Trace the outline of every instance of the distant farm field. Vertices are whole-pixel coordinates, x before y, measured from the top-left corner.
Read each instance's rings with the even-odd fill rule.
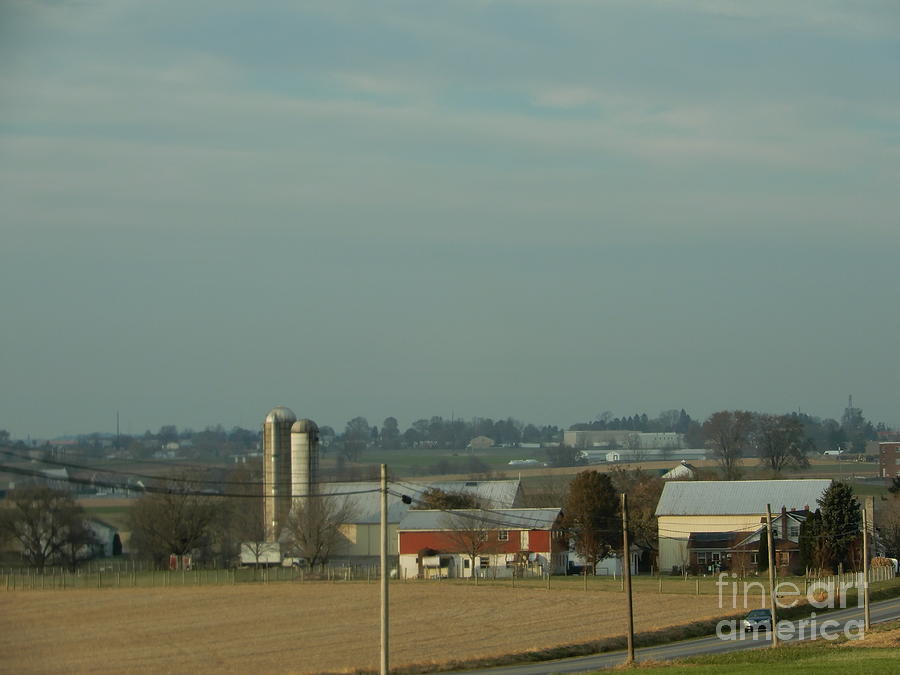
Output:
[[[0,651],[3,671],[21,673],[72,672],[235,672],[310,673],[378,669],[379,603],[378,584],[291,583],[287,584],[172,588],[5,592],[0,597]],[[462,660],[542,649],[619,635],[624,632],[624,594],[613,592],[581,592],[569,589],[511,588],[430,582],[391,585],[391,666]],[[716,597],[649,594],[635,597],[635,628],[639,632],[721,616]]]

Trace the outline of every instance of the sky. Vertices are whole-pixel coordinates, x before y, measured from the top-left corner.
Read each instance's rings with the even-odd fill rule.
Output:
[[[5,0],[0,8],[0,425],[18,437],[113,431],[118,410],[124,432],[216,425],[255,427],[275,404],[339,429],[357,414],[376,424],[391,414],[405,427],[422,416],[505,417],[567,426],[610,410],[617,415],[685,408],[695,418],[733,408],[839,417],[850,393],[869,419],[900,426],[900,284],[897,277],[900,248],[900,4],[892,1],[769,0],[341,1]]]

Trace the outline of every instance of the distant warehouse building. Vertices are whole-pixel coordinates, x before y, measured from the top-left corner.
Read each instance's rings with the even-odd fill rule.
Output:
[[[563,442],[567,447],[586,448],[600,448],[617,447],[635,450],[666,449],[675,450],[685,447],[684,435],[676,432],[641,432],[629,430],[570,430],[564,432]]]

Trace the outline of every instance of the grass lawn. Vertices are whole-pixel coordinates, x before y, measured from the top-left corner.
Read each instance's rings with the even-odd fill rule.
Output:
[[[861,649],[841,648],[813,643],[809,645],[788,645],[775,650],[763,648],[733,654],[685,660],[667,666],[641,667],[640,672],[658,672],[671,675],[727,672],[731,674],[752,673],[757,674],[766,670],[781,673],[820,675],[824,673],[840,673],[844,674],[861,673],[867,674],[896,672],[900,663],[900,648],[883,648]]]

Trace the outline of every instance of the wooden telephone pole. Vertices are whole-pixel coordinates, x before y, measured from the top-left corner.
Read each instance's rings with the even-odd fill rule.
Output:
[[[863,586],[862,590],[864,602],[864,625],[865,631],[869,631],[870,627],[869,583],[869,562],[868,539],[869,533],[868,514],[869,498],[867,498],[862,511],[863,533]]]
[[[767,504],[766,518],[767,528],[768,560],[770,590],[771,618],[771,639],[773,648],[778,648],[776,609],[776,602],[777,598],[775,582],[775,569],[774,562],[775,556],[771,514],[771,505]]]
[[[388,494],[387,483],[387,469],[386,464],[381,464],[381,503],[380,526],[381,541],[380,552],[381,575],[380,584],[381,609],[380,630],[380,675],[389,675],[389,608],[388,581],[389,576],[388,563],[388,537],[387,498]]]
[[[627,494],[622,493],[621,498],[623,533],[623,576],[624,588],[626,596],[627,616],[627,651],[626,664],[630,664],[634,662],[634,638],[633,615],[632,590],[630,564],[630,548],[628,534]]]

